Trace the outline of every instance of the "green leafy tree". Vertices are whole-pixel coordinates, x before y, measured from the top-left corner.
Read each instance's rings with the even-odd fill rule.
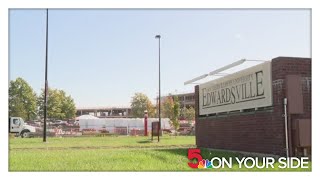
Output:
[[[195,118],[195,109],[192,107],[188,107],[190,108],[185,108],[183,109],[185,118],[186,118],[189,124],[191,124],[191,123]]]
[[[36,118],[37,104],[37,96],[35,92],[34,92],[32,88],[23,78],[20,77],[15,80],[11,80],[9,86],[9,116],[13,116],[20,117],[27,120],[31,120]]]
[[[171,119],[170,120],[170,124],[176,131],[179,129],[180,125],[179,121],[180,111],[180,104],[177,96],[171,97],[173,96],[169,96],[165,98],[165,99],[162,103],[162,109],[161,107],[162,112],[162,114],[161,112],[162,117]]]
[[[163,99],[165,100],[162,100],[161,105],[161,117],[166,118],[172,119],[173,109],[174,104],[173,99],[171,96],[168,96]]]
[[[180,111],[180,104],[177,96],[174,96],[173,114],[173,118],[171,119],[171,123],[174,128],[176,131],[176,136],[177,134],[177,130],[179,129],[180,125],[179,121]]]
[[[62,111],[65,115],[66,120],[67,119],[70,119],[75,118],[76,114],[76,108],[73,98],[69,95],[70,96],[65,96],[65,97],[62,104]]]
[[[147,110],[148,112],[148,116],[151,117],[155,117],[155,108],[152,104],[148,97],[145,94],[141,93],[134,93],[136,94],[132,97],[131,104],[131,109],[133,117],[141,118],[144,117],[144,111]]]
[[[48,90],[47,111],[47,117],[53,119],[70,119],[75,117],[76,111],[75,103],[70,95],[68,97],[66,94],[63,90],[53,89],[49,88]],[[39,114],[40,118],[44,116],[44,91],[43,90],[41,94],[38,98]]]

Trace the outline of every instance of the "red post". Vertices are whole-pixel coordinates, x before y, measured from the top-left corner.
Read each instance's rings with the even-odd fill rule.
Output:
[[[145,111],[144,112],[144,136],[148,136],[148,124],[147,126],[148,122],[148,114],[147,110]]]

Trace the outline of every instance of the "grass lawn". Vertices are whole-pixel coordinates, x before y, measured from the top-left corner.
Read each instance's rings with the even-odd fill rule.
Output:
[[[167,136],[161,137],[160,144],[155,139],[153,143],[147,137],[130,137],[124,136],[114,137],[93,137],[61,138],[47,138],[48,143],[43,143],[41,138],[32,138],[28,139],[16,138],[9,139],[9,170],[12,171],[207,171],[211,172],[224,171],[291,171],[311,171],[311,165],[306,169],[239,169],[238,164],[234,164],[232,168],[214,169],[191,169],[188,165],[187,153],[189,148],[195,148],[195,136],[187,136],[173,137]],[[210,159],[214,157],[236,157],[240,156],[239,154],[219,151],[211,151],[202,149],[201,155],[205,159]]]

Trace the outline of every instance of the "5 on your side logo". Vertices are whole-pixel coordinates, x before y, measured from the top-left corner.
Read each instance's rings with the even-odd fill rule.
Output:
[[[275,166],[280,169],[288,168],[297,169],[295,168],[300,168],[304,169],[309,167],[308,157],[303,157],[299,158],[295,157],[286,158],[281,156],[278,160],[272,157],[264,157],[261,161],[263,162],[259,163],[259,159],[258,157],[252,158],[254,157],[241,157],[243,158],[234,157],[238,165],[239,163],[239,168],[244,168],[248,169],[255,168],[261,169],[262,168],[275,168]],[[220,168],[222,162],[222,167],[224,167],[224,163],[230,168],[232,168],[232,162],[233,164],[232,158],[229,158],[229,160],[224,159],[223,157],[223,160],[216,159],[220,162],[220,165],[216,166],[213,165],[213,161],[217,158],[212,158],[212,160],[204,159],[202,158],[200,149],[189,149],[188,152],[188,159],[193,162],[196,158],[197,162],[196,163],[192,162],[188,162],[189,167],[194,168]]]
[[[194,168],[198,168],[199,162],[201,162],[203,159],[200,153],[201,153],[200,149],[189,149],[188,152],[188,159],[190,160],[197,159],[197,163],[188,162],[189,167]]]

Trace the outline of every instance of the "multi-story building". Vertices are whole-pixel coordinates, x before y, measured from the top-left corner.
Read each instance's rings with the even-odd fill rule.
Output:
[[[114,117],[123,117],[128,118],[132,117],[132,114],[131,107],[129,106],[118,107],[120,106],[116,107],[78,107],[76,112],[76,116],[80,116],[82,115],[89,114],[94,116],[103,118]],[[195,108],[195,103],[194,94],[195,93],[191,92],[190,93],[172,94],[167,95],[161,97],[161,101],[165,100],[166,97],[170,97],[176,96],[178,97],[181,109],[181,117],[183,120],[183,113],[182,109],[184,108],[188,108],[192,107]],[[157,101],[156,106],[158,103],[158,99],[157,97]]]
[[[187,93],[180,93],[165,95],[161,97],[161,102],[162,102],[168,97],[172,97],[177,96],[180,104],[181,111],[180,114],[180,118],[185,120],[184,113],[183,109],[186,108],[191,108],[189,107],[195,108],[195,101],[194,92],[189,92]],[[159,98],[157,97],[156,99],[158,105],[158,100]]]
[[[161,98],[161,102],[162,102],[168,97],[172,97],[177,96],[179,100],[180,106],[182,108],[186,108],[193,107],[194,109],[195,101],[194,96],[194,92],[190,92],[188,93],[172,94],[162,96]],[[158,105],[158,99],[159,99],[158,96],[156,100],[157,102]]]

